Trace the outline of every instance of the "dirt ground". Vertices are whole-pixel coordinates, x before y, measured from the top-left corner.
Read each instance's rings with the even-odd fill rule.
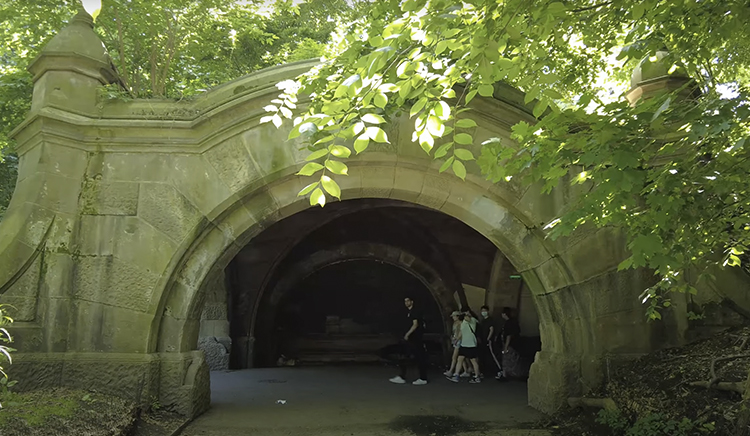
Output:
[[[680,420],[687,417],[698,426],[707,425],[714,430],[699,432],[703,434],[733,435],[735,421],[740,408],[741,394],[693,386],[690,383],[712,380],[711,369],[713,363],[715,376],[719,382],[745,382],[750,368],[750,339],[750,327],[732,329],[703,340],[681,347],[663,350],[646,356],[633,362],[612,369],[612,379],[602,390],[590,396],[611,398],[631,421],[652,414],[660,414],[666,419]],[[611,430],[594,422],[594,411],[577,414],[569,414],[552,422],[557,435],[564,436],[600,435],[612,436]]]

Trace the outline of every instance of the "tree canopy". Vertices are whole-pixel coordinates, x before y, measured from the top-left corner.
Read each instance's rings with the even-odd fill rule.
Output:
[[[329,55],[329,60],[296,82],[281,84],[282,92],[264,120],[279,126],[285,118],[295,121],[291,136],[309,139],[309,162],[299,173],[317,178],[299,193],[310,196],[310,204],[325,205],[326,195],[340,197],[336,177],[347,175],[346,157],[365,151],[370,143],[389,141],[382,126],[404,109],[414,121],[413,141],[434,158],[444,161],[439,171],[451,171],[463,180],[467,165],[478,165],[484,175],[495,183],[508,183],[512,179],[541,184],[546,192],[563,183],[584,184],[581,196],[545,228],[553,238],[568,235],[581,226],[614,226],[625,230],[631,255],[619,268],[650,267],[660,279],[643,296],[651,301],[650,316],[659,318],[659,309],[670,304],[663,292],[668,289],[695,292],[695,280],[685,278],[689,271],[707,272],[708,265],[737,266],[750,241],[750,198],[747,177],[750,167],[748,86],[750,82],[750,11],[745,2],[717,0],[530,1],[522,0],[469,0],[459,3],[443,0],[409,0],[381,3],[347,32],[344,43]],[[538,121],[533,125],[521,121],[513,127],[513,142],[495,138],[484,142],[476,153],[470,102],[476,97],[492,97],[500,81],[522,90]],[[638,66],[644,74],[666,68],[666,73],[692,77],[679,91],[661,93],[631,106],[625,97],[631,72]],[[298,94],[310,95],[311,102],[298,117],[294,116]]]

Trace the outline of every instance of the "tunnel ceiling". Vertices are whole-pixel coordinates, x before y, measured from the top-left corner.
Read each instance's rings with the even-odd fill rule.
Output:
[[[274,275],[282,274],[285,268],[320,250],[355,241],[378,242],[398,247],[422,257],[433,264],[438,271],[449,267],[462,283],[486,289],[493,260],[497,250],[492,243],[480,234],[458,220],[442,213],[400,202],[389,200],[366,199],[332,203],[323,208],[313,208],[292,216],[273,225],[256,237],[237,256],[235,262],[237,268],[247,271],[251,269],[255,276],[264,275],[266,284],[270,281],[269,274],[273,271]]]

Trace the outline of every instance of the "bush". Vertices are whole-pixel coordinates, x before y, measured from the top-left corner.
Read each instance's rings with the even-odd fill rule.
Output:
[[[670,419],[658,413],[650,413],[638,419],[633,423],[619,411],[602,410],[597,414],[596,422],[606,426],[613,430],[613,435],[630,436],[693,436],[711,433],[714,429],[713,423],[701,423],[685,418],[681,420]]]
[[[15,350],[6,345],[12,342],[12,338],[6,327],[14,321],[7,314],[7,310],[9,306],[0,304],[0,385],[3,387],[0,390],[0,395],[7,396],[9,388],[15,383],[9,382],[7,374],[5,373],[4,366],[7,361],[8,364],[12,363],[10,352],[15,351]]]

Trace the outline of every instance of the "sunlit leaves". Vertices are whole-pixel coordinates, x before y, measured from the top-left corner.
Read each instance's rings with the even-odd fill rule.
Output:
[[[306,158],[307,161],[313,161],[325,156],[329,155],[329,150],[327,149],[321,149],[313,152],[309,155]]]
[[[383,129],[379,127],[367,127],[364,134],[368,136],[366,137],[378,143],[387,143],[388,139],[387,135]]]
[[[297,175],[310,176],[314,174],[320,170],[324,168],[324,166],[318,163],[314,162],[308,162],[297,174],[296,172]]]
[[[13,343],[13,338],[5,327],[13,323],[13,319],[6,313],[11,306],[0,304],[0,378],[4,379],[4,384],[8,385],[15,382],[8,382],[7,374],[6,374],[4,366],[5,362],[12,364],[12,357],[10,353],[16,350],[5,344]]]
[[[452,168],[455,175],[462,179],[465,179],[466,175],[466,169],[464,165],[460,160],[457,159],[452,162]]]
[[[431,151],[434,145],[434,139],[432,135],[428,130],[424,130],[418,137],[419,143],[423,150],[428,153]]]
[[[475,121],[471,119],[465,118],[456,121],[455,126],[461,128],[469,128],[476,127],[477,125]]]
[[[370,139],[366,133],[361,135],[354,141],[354,148],[357,154],[358,154],[366,150],[369,144]]]
[[[460,133],[455,135],[454,140],[457,144],[468,145],[466,144],[470,144],[474,141],[473,140],[471,135],[466,133]]]
[[[342,175],[346,175],[348,173],[348,169],[347,165],[340,161],[332,160],[327,160],[325,163],[325,168],[329,170],[334,174]]]
[[[363,115],[361,118],[363,122],[370,124],[379,124],[386,123],[384,119],[381,115],[370,113],[367,114]]]
[[[479,94],[480,95],[484,97],[489,97],[493,95],[494,90],[493,86],[488,84],[483,84],[485,85],[480,85],[477,90]]]
[[[454,151],[454,155],[459,159],[464,160],[474,160],[474,158],[473,154],[470,150],[464,149],[457,149]]]
[[[304,188],[298,193],[298,196],[304,196],[312,192],[320,183],[321,182],[315,182],[308,185]]]
[[[330,153],[334,156],[341,158],[347,158],[351,155],[351,151],[349,148],[342,146],[339,145],[329,146]]]
[[[321,176],[321,184],[327,193],[336,198],[339,199],[341,195],[341,190],[338,184],[334,180],[327,176]]]
[[[321,207],[325,205],[326,201],[325,195],[321,189],[322,188],[315,188],[311,195],[310,196],[310,205],[313,206],[319,205]]]
[[[643,3],[635,0],[594,3],[581,1],[536,3],[524,1],[450,3],[407,0],[399,5],[377,4],[378,18],[370,17],[350,30],[349,46],[315,72],[300,79],[313,101],[300,120],[317,126],[308,136],[314,158],[325,166],[323,177],[335,178],[342,170],[329,167],[331,162],[342,162],[350,155],[334,153],[334,145],[346,144],[347,150],[362,154],[372,142],[387,143],[386,125],[401,114],[413,121],[412,141],[440,163],[439,171],[465,179],[475,167],[495,183],[537,184],[545,192],[564,188],[568,197],[553,225],[543,230],[553,238],[569,235],[581,226],[612,227],[624,233],[632,256],[619,267],[650,267],[669,286],[689,288],[680,272],[713,258],[732,266],[744,258],[727,247],[747,247],[750,229],[747,178],[750,168],[745,138],[750,135],[747,91],[750,51],[747,47],[749,12],[741,3],[720,1]],[[696,79],[704,96],[688,102],[676,95],[658,94],[632,107],[621,95],[630,89],[630,72],[642,59],[652,57],[666,45],[670,52],[669,65],[678,65]],[[484,141],[484,129],[476,129],[478,119],[491,124],[494,115],[513,124],[509,141],[504,133]],[[715,91],[720,80],[736,83],[738,98],[718,97]],[[278,99],[267,116],[288,119],[286,98]],[[504,109],[477,117],[464,111],[497,106]],[[620,65],[609,64],[610,54],[623,46]],[[325,185],[312,189],[336,197]],[[659,301],[659,289],[648,294],[650,301]],[[523,91],[523,96],[506,89],[508,85]],[[301,127],[290,134],[305,137]]]

